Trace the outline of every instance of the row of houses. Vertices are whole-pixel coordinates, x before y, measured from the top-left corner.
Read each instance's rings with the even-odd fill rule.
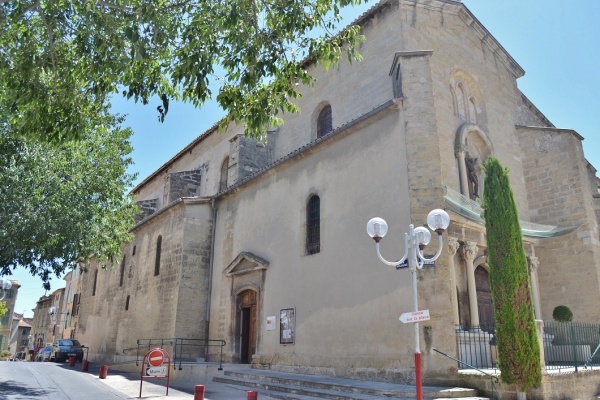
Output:
[[[38,300],[34,309],[32,318],[25,318],[24,314],[16,313],[15,308],[18,292],[21,286],[17,281],[12,281],[12,288],[6,291],[4,300],[8,311],[0,321],[0,352],[7,350],[13,358],[25,359],[27,355],[34,354],[41,348],[61,338],[67,338],[76,339],[77,331],[80,299],[79,286],[80,273],[78,269],[73,269],[64,275],[65,287],[57,289],[43,296]]]

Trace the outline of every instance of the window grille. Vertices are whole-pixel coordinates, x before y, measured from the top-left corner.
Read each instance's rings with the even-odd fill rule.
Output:
[[[308,255],[315,254],[320,252],[320,200],[319,196],[315,195],[309,199],[307,206],[307,219],[306,224],[307,228],[306,245],[306,252]]]
[[[332,131],[332,110],[330,105],[326,105],[320,112],[317,121],[317,138],[320,138],[326,135]]]

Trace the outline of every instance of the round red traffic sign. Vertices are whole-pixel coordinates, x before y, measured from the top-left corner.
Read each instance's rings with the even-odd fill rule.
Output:
[[[155,349],[151,351],[150,351],[148,355],[148,362],[151,366],[156,367],[157,367],[162,365],[164,361],[164,357],[163,352],[159,349]]]

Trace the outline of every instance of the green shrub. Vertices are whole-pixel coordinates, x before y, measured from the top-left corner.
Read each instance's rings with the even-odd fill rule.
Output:
[[[553,320],[559,322],[571,322],[573,318],[573,314],[569,307],[562,305],[558,305],[560,306],[555,307],[552,314]]]
[[[483,194],[488,256],[488,262],[490,269],[490,283],[496,320],[496,335],[498,354],[498,364],[503,382],[516,385],[519,391],[523,392],[541,385],[540,347],[537,336],[527,259],[524,249],[516,205],[510,185],[507,171],[496,158],[489,157],[485,164],[485,189]]]

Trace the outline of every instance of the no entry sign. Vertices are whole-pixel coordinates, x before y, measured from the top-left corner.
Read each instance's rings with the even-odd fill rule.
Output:
[[[154,349],[149,353],[148,358],[148,362],[151,366],[156,367],[160,366],[163,364],[164,360],[164,356],[162,350],[158,349]]]
[[[145,355],[142,362],[142,366],[140,374],[140,398],[142,395],[142,389],[144,378],[167,378],[166,389],[166,394],[168,397],[168,394],[170,379],[171,357],[167,351],[161,348],[155,348],[148,351]]]

